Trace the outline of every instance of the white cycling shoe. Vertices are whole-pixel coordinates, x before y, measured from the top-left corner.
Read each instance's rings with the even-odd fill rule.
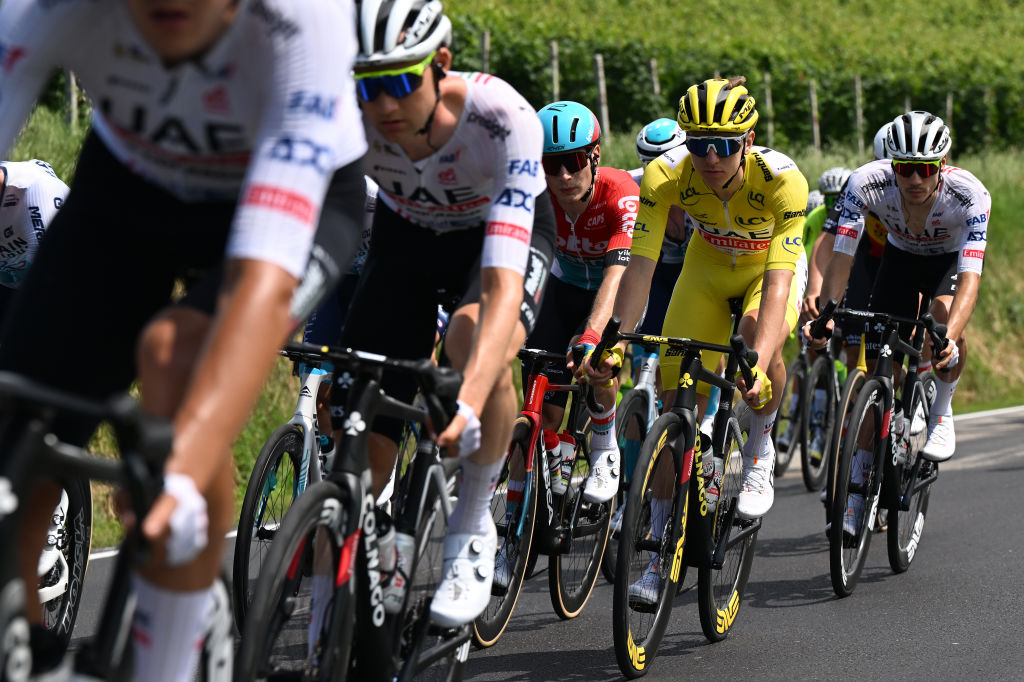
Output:
[[[438,586],[430,607],[431,622],[442,627],[455,627],[471,622],[485,609],[490,598],[497,543],[497,533],[492,521],[489,525],[489,531],[483,534],[453,534],[446,537],[444,543],[443,579]]]
[[[774,500],[774,491],[773,482],[775,455],[774,447],[770,439],[766,438],[764,448],[760,456],[756,457],[743,456],[743,479],[741,489],[737,501],[736,513],[739,517],[750,520],[762,517],[772,507]]]
[[[619,449],[614,446],[607,450],[597,452],[594,460],[594,464],[590,474],[586,480],[583,493],[583,500],[592,503],[603,503],[609,500],[617,493],[619,485]]]
[[[952,413],[944,415],[931,415],[929,419],[929,428],[927,441],[921,452],[922,457],[933,462],[943,462],[949,460],[955,452],[955,436]]]

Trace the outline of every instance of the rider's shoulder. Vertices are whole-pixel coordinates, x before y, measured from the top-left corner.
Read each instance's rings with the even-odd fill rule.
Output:
[[[750,154],[751,160],[756,169],[751,175],[751,181],[758,182],[771,183],[779,179],[790,183],[797,176],[803,179],[806,185],[806,180],[799,170],[795,161],[787,155],[771,148],[762,146],[754,146]]]

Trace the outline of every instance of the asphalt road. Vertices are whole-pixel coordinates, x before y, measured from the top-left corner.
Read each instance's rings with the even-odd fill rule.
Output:
[[[1024,674],[1024,585],[1024,515],[1020,494],[1024,479],[1024,408],[982,416],[957,418],[957,456],[942,468],[932,493],[923,540],[909,572],[896,576],[888,566],[884,535],[875,535],[858,587],[852,597],[837,599],[830,584],[823,509],[817,495],[806,492],[797,467],[776,481],[776,500],[759,536],[753,568],[736,624],[725,641],[709,645],[700,631],[694,588],[678,596],[665,637],[646,679],[839,679],[1020,679]],[[471,651],[466,680],[620,680],[612,640],[610,585],[601,578],[584,612],[574,621],[561,622],[551,609],[543,558],[536,576],[527,582],[507,631],[492,649]],[[93,630],[111,561],[99,555],[93,560],[75,639]],[[695,586],[695,571],[690,571],[685,584]]]

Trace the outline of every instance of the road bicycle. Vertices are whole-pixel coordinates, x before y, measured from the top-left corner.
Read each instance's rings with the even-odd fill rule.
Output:
[[[58,471],[68,491],[79,481],[100,480],[119,484],[125,491],[135,518],[143,519],[162,489],[163,465],[171,449],[172,431],[170,423],[141,414],[136,402],[125,394],[103,403],[85,399],[41,385],[10,372],[0,372],[0,435],[6,455],[0,464],[0,657],[0,680],[14,682],[28,679],[33,660],[29,645],[30,630],[25,614],[27,591],[17,569],[16,540],[25,510],[17,494],[34,488],[36,482]],[[77,651],[71,663],[77,679],[121,680],[131,678],[131,631],[134,603],[131,585],[134,568],[147,557],[147,546],[136,526],[122,543],[103,607],[97,634]],[[233,645],[229,597],[222,578],[213,583],[213,608],[207,623],[197,677],[202,680],[231,680]],[[91,455],[85,449],[62,442],[50,432],[55,419],[66,416],[109,422],[123,458],[114,460]]]
[[[450,484],[435,444],[429,437],[420,439],[410,469],[411,483],[393,510],[396,534],[412,537],[415,550],[409,562],[406,599],[398,614],[386,614],[382,592],[387,576],[382,573],[378,545],[379,519],[370,482],[368,440],[373,419],[384,415],[425,425],[428,417],[439,433],[454,414],[462,376],[450,368],[437,368],[428,360],[400,360],[348,349],[331,349],[303,344],[288,344],[288,350],[319,354],[353,378],[334,465],[322,481],[311,484],[286,513],[259,575],[236,664],[236,680],[319,679],[409,679],[418,674],[458,680],[469,649],[470,627],[440,628],[429,623],[429,603],[442,576],[443,542],[451,509]],[[384,394],[379,385],[384,370],[407,374],[415,378],[426,407],[401,402]]]
[[[748,348],[736,331],[742,311],[740,299],[729,299],[735,323],[729,347],[690,339],[620,334],[621,340],[653,342],[668,346],[666,353],[683,355],[674,405],[657,419],[644,440],[632,478],[621,530],[613,602],[613,635],[617,661],[622,674],[632,679],[648,673],[666,628],[685,565],[698,569],[698,604],[702,631],[711,642],[724,639],[737,618],[762,519],[741,519],[735,511],[743,477],[742,448],[745,439],[732,406],[735,383],[702,367],[701,351],[722,352],[726,357],[726,378],[742,372],[748,385],[753,383],[751,368],[757,361],[757,354]],[[722,389],[710,442],[698,435],[696,383],[703,380]],[[666,482],[671,486],[670,499],[665,497]],[[717,483],[718,495],[711,495],[712,484]]]
[[[562,385],[548,384],[547,366],[566,362],[566,355],[535,349],[521,349],[518,355],[525,364],[525,398],[521,414],[516,420],[510,445],[491,506],[500,541],[496,557],[496,577],[500,561],[508,584],[496,578],[488,606],[474,622],[474,641],[478,646],[489,647],[496,643],[506,628],[529,570],[531,555],[545,554],[549,556],[549,594],[554,611],[562,619],[574,618],[583,610],[596,582],[607,539],[614,500],[598,504],[585,501],[582,494],[590,471],[591,455],[587,435],[587,408],[594,413],[604,413],[604,407],[595,401],[592,389],[587,382]],[[567,421],[575,448],[570,460],[560,459],[560,466],[552,466],[540,437],[544,395],[548,392],[568,392],[572,395]],[[567,486],[561,495],[552,491],[552,475],[561,475]],[[598,358],[610,344],[611,336],[601,339],[594,352]],[[582,359],[582,345],[574,349],[577,365]]]
[[[887,544],[889,563],[895,573],[908,570],[920,543],[932,484],[938,479],[938,464],[924,459],[920,454],[927,440],[927,429],[915,430],[913,423],[915,414],[927,421],[930,407],[924,382],[918,372],[926,332],[937,352],[945,348],[945,325],[936,324],[928,312],[913,320],[887,314],[839,308],[834,315],[845,320],[863,320],[868,328],[875,326],[882,342],[874,373],[861,389],[850,413],[848,426],[837,461],[831,507],[830,552],[830,575],[834,591],[842,598],[853,593],[859,579],[871,539],[871,523],[879,509],[887,509]],[[896,398],[893,381],[894,353],[910,359],[901,384],[900,400]],[[899,334],[901,324],[913,334],[911,342],[904,341]],[[926,301],[921,310],[928,310]]]
[[[641,362],[634,387],[627,392],[616,409],[615,430],[622,463],[620,487],[615,499],[615,511],[611,520],[609,537],[601,564],[602,573],[609,583],[614,583],[618,548],[618,539],[622,516],[625,510],[625,501],[633,469],[636,462],[641,444],[660,412],[660,400],[657,395],[656,377],[659,365],[659,345],[652,343],[635,344],[644,350],[644,356]]]

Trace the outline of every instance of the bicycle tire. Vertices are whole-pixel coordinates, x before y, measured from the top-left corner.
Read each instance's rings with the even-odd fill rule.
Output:
[[[392,646],[398,670],[397,679],[440,680],[447,682],[461,679],[470,641],[467,635],[465,644],[428,663],[418,663],[433,657],[433,653],[457,632],[466,628],[444,629],[429,624],[430,604],[443,575],[444,541],[447,531],[447,523],[440,496],[431,478],[427,478],[430,488],[424,501],[424,506],[419,512],[416,535],[416,554],[413,563],[404,606],[401,613],[392,622]],[[442,493],[448,495],[448,489]]]
[[[826,497],[824,502],[826,517],[826,531],[830,527],[831,519],[831,501],[834,497],[836,474],[836,469],[847,431],[849,416],[859,394],[869,377],[863,369],[855,368],[848,372],[846,381],[844,383],[839,403],[836,412],[836,422],[837,428],[833,429],[832,438],[829,444],[826,483],[825,487]]]
[[[41,586],[55,584],[66,579],[68,583],[60,595],[42,604],[43,625],[57,637],[62,650],[66,650],[70,642],[79,611],[90,558],[93,514],[91,486],[89,480],[74,478],[61,481],[68,496],[68,504],[63,528],[58,531],[57,544],[63,558],[63,562],[58,561],[48,573],[40,578]]]
[[[819,491],[823,488],[827,475],[827,444],[831,442],[835,424],[837,407],[834,402],[833,382],[836,381],[834,361],[828,356],[823,354],[816,359],[810,371],[804,409],[803,419],[806,447],[801,449],[801,472],[806,489],[811,492]],[[812,414],[813,404],[812,396],[816,390],[823,390],[825,395],[824,410],[820,416]],[[822,451],[815,456],[810,447],[815,429],[820,429],[823,433],[821,443]]]
[[[872,378],[865,384],[854,405],[841,456],[837,467],[836,488],[831,515],[833,522],[829,535],[830,553],[830,576],[834,591],[840,597],[849,596],[855,589],[866,558],[872,534],[871,523],[877,508],[881,484],[880,475],[883,439],[881,429],[884,416],[882,398],[885,389],[879,380]],[[851,472],[860,441],[873,443],[872,466],[863,483],[854,488],[851,483]],[[863,491],[864,499],[860,512],[853,521],[859,529],[856,534],[846,533],[845,515],[850,508],[849,497],[851,493],[861,494],[857,491]]]
[[[321,680],[344,678],[350,664],[354,626],[356,619],[356,583],[360,574],[353,564],[341,587],[335,587],[335,578],[341,561],[344,539],[335,534],[333,528],[344,527],[344,519],[336,516],[348,513],[339,486],[326,479],[311,486],[297,498],[282,522],[277,541],[272,544],[257,583],[253,602],[247,614],[244,632],[235,665],[235,680],[263,680],[286,679]],[[310,632],[314,609],[313,584],[314,563],[322,562],[330,585],[330,599],[322,605],[325,615],[319,638],[310,643]],[[347,553],[354,565],[355,550]]]
[[[498,529],[499,542],[498,553],[505,551],[510,565],[508,587],[503,589],[495,583],[492,587],[492,595],[485,610],[473,621],[473,638],[476,645],[482,648],[489,647],[496,643],[507,626],[519,596],[526,573],[531,551],[539,488],[537,478],[543,465],[538,455],[537,446],[531,451],[529,446],[533,423],[527,418],[521,415],[515,422],[512,438],[502,471],[491,504],[492,517]],[[525,477],[522,503],[506,521],[508,489],[510,466],[514,460],[519,460],[525,470],[527,458],[533,458],[532,474]]]
[[[632,679],[646,675],[655,656],[670,617],[676,586],[683,578],[685,567],[682,557],[685,541],[688,487],[682,491],[681,509],[672,506],[660,541],[651,539],[651,505],[656,468],[669,465],[673,482],[678,480],[671,448],[681,429],[679,417],[668,412],[656,420],[642,446],[626,503],[619,543],[616,574],[617,578],[613,592],[613,638],[617,662],[623,675]],[[653,557],[649,548],[653,543],[658,547],[659,560],[657,565],[660,579],[654,599],[650,602],[629,596],[629,587],[642,577]],[[662,560],[665,556],[672,556],[671,562]]]
[[[299,477],[303,452],[303,437],[301,429],[293,424],[283,424],[276,429],[266,441],[255,461],[247,484],[239,519],[233,557],[231,586],[232,610],[238,630],[242,632],[247,612],[252,602],[254,589],[269,549],[283,518],[297,495]]]
[[[893,467],[893,497],[888,516],[887,547],[890,566],[894,572],[901,573],[907,570],[916,555],[924,528],[931,487],[927,485],[916,492],[911,492],[908,510],[904,511],[899,504],[899,496],[909,485],[914,466],[927,440],[927,428],[923,428],[917,434],[909,433],[909,444],[905,463]],[[913,420],[919,408],[926,426],[930,412],[925,386],[922,381],[913,381],[911,399],[905,402],[904,413],[907,419],[907,430],[911,432]],[[919,480],[930,475],[932,465],[923,461],[917,476]]]
[[[807,367],[804,359],[799,356],[790,363],[787,369],[787,375],[782,398],[772,430],[771,435],[776,453],[774,476],[779,478],[788,470],[795,452],[805,450],[806,442],[803,425],[804,396],[799,394],[796,405],[792,405],[791,398],[795,383],[801,388],[806,386]],[[787,442],[780,443],[780,437],[788,432],[789,436],[788,447],[783,447]]]
[[[559,497],[557,523],[564,527],[569,524],[576,509],[576,524],[569,530],[568,547],[565,552],[551,554],[549,558],[548,582],[551,602],[556,614],[563,620],[576,618],[585,606],[597,580],[607,544],[611,515],[614,510],[614,497],[605,503],[591,503],[582,499],[583,489],[589,468],[584,444],[577,441],[572,472],[565,493]]]
[[[615,498],[615,513],[620,519],[620,527],[628,487],[632,474],[627,468],[631,458],[627,459],[626,450],[630,448],[638,449],[647,433],[648,419],[648,409],[646,393],[633,388],[621,402],[616,412],[615,430],[622,466],[620,478],[620,486]],[[607,581],[614,584],[617,559],[618,533],[611,528],[601,563],[601,571]]]
[[[700,621],[702,630],[709,641],[718,642],[726,637],[738,614],[754,556],[757,532],[731,543],[725,553],[721,569],[714,569],[709,565],[698,569],[698,600]],[[722,536],[730,510],[735,507],[743,482],[742,450],[744,442],[738,419],[734,415],[729,421],[724,453],[724,467],[719,499],[712,516],[710,542],[712,552]],[[743,527],[751,523],[734,518],[733,527]],[[712,462],[704,462],[704,466],[710,466]]]

